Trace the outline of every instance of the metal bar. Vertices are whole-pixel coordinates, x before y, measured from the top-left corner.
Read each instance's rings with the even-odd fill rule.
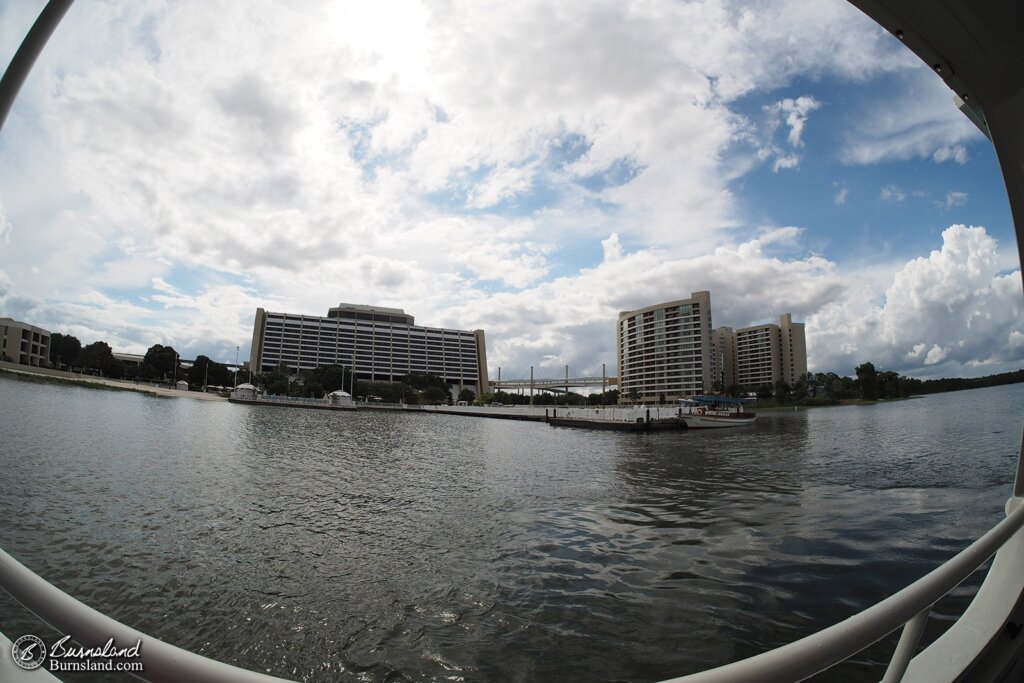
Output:
[[[50,0],[31,28],[12,59],[0,81],[0,128],[1,130],[16,98],[33,65],[53,32],[74,0]]]
[[[1024,432],[1022,432],[1022,442],[1018,460],[1013,492],[1013,496],[1017,498],[1024,497]]]
[[[903,625],[949,592],[985,562],[1010,538],[1024,527],[1024,504],[1020,504],[994,527],[961,552],[933,571],[885,600],[833,626],[777,649],[717,668],[687,676],[671,679],[665,683],[777,683],[781,681],[800,681],[823,671],[871,645]]]
[[[903,631],[881,683],[899,683],[915,653],[930,614],[931,608],[930,606],[904,625]]]
[[[0,585],[13,597],[42,620],[64,634],[72,635],[74,640],[86,647],[101,645],[113,637],[117,645],[127,647],[141,641],[140,656],[145,671],[134,674],[145,680],[156,683],[184,681],[199,683],[282,683],[282,679],[243,669],[204,657],[148,636],[101,613],[70,596],[35,574],[0,548]]]

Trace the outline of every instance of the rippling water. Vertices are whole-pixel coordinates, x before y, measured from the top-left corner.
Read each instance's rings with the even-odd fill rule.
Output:
[[[731,661],[797,639],[854,613],[906,585],[950,557],[999,520],[1012,481],[1020,440],[1023,385],[953,393],[890,404],[765,413],[754,427],[715,433],[622,434],[554,428],[541,424],[438,415],[309,411],[193,401],[25,382],[0,375],[0,517],[0,546],[68,593],[125,623],[180,646],[241,666],[307,681],[465,680],[470,681],[659,680]],[[819,678],[823,680],[878,680],[894,638]],[[13,639],[24,633],[53,636],[5,594],[0,594],[0,630]],[[981,578],[977,575],[938,606],[926,637],[933,638],[963,609]]]

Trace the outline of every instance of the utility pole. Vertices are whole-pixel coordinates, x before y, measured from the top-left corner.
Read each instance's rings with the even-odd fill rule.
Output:
[[[569,366],[565,364],[565,378],[566,384],[565,389],[566,391],[565,396],[566,402],[565,400],[566,405],[569,405],[568,394],[569,396]]]
[[[530,391],[529,404],[532,408],[534,399],[534,369],[532,365],[529,372],[531,373],[530,380]]]
[[[607,382],[606,375],[606,368],[605,363],[602,363],[602,395],[601,404],[604,405],[606,400],[606,386]]]
[[[238,361],[239,350],[239,346],[236,344],[236,354],[234,374],[234,387],[237,388]]]

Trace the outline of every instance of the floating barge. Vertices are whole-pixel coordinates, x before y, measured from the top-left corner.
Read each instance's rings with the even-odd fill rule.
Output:
[[[649,408],[634,408],[591,409],[575,408],[554,409],[551,415],[547,417],[547,421],[551,426],[556,426],[642,433],[661,431],[679,431],[688,429],[687,422],[681,418],[677,410],[668,409],[663,407]]]
[[[280,400],[271,400],[267,398],[253,399],[248,399],[236,398],[230,397],[227,401],[231,403],[254,405],[284,407],[317,409],[351,411],[358,409],[353,406],[334,405],[327,402],[323,399],[301,399],[291,398],[289,401],[282,397]]]
[[[599,418],[569,417],[552,417],[548,419],[548,423],[553,426],[583,428],[640,433],[645,433],[657,431],[680,431],[688,429],[686,421],[676,417],[648,421],[641,417],[632,422],[621,420],[608,420]]]
[[[250,384],[243,384],[233,389],[232,394],[227,400],[232,403],[298,408],[333,410],[357,410],[350,394],[343,391],[335,391],[322,398],[308,398],[259,394],[254,386]]]
[[[648,408],[644,406],[624,408],[598,409],[573,408],[557,409],[547,419],[550,425],[643,433],[659,431],[673,431],[737,427],[753,424],[756,419],[756,413],[744,411],[744,401],[727,397],[715,396],[697,396],[681,401],[677,407],[659,406]]]

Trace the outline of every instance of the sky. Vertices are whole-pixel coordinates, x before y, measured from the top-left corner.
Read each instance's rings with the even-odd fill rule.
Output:
[[[490,375],[511,379],[530,376],[593,375],[614,369],[617,313],[710,290],[713,324],[738,327],[775,321],[785,312],[806,323],[809,370],[849,375],[864,361],[914,377],[977,376],[1024,368],[1023,286],[1005,189],[991,145],[953,105],[953,93],[898,41],[845,2],[681,0],[564,2],[255,0],[243,3],[214,0],[95,1],[74,3],[31,73],[0,135],[0,314],[137,354],[158,343],[225,362],[248,358],[255,309],[320,315],[341,302],[404,308],[421,325],[486,331]],[[0,3],[0,62],[7,64],[44,1]]]

